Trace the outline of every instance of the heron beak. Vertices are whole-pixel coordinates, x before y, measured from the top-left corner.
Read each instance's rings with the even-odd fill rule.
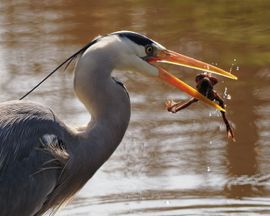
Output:
[[[236,80],[238,80],[236,76],[219,68],[214,66],[192,58],[177,53],[173,51],[167,50],[161,50],[156,56],[152,57],[150,57],[147,61],[151,64],[155,63],[156,62],[160,62],[183,66],[186,67],[195,69],[207,72],[213,73],[229,78]],[[163,80],[167,82],[188,94],[193,97],[198,99],[211,106],[221,111],[225,112],[225,110],[217,104],[210,100],[195,89],[182,81],[178,79],[178,78],[171,74],[161,67],[157,65],[155,65],[159,70],[159,77]]]

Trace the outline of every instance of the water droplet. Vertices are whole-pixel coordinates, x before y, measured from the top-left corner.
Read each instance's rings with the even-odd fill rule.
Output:
[[[207,168],[207,172],[210,172],[211,170],[209,166]]]
[[[170,205],[170,201],[167,200],[166,203],[166,205]]]
[[[234,64],[232,64],[229,71],[231,74],[233,69]]]
[[[212,141],[210,141],[209,143],[211,146],[212,142]]]
[[[223,93],[223,98],[226,98],[227,94],[227,90],[228,90],[226,86]]]
[[[238,66],[237,65],[236,70],[239,71],[240,67]]]
[[[229,94],[227,94],[226,99],[231,100],[231,95]]]

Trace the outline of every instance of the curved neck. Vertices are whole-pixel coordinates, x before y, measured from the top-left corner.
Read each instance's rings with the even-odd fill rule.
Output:
[[[117,83],[112,79],[111,74],[114,67],[110,58],[104,59],[103,53],[95,52],[88,52],[83,55],[79,61],[75,72],[74,87],[77,95],[91,115],[91,120],[85,130],[78,134],[80,141],[80,147],[85,151],[86,155],[91,161],[92,170],[93,166],[97,169],[106,161],[118,146],[122,139],[128,126],[130,115],[130,101],[127,93],[122,86]]]

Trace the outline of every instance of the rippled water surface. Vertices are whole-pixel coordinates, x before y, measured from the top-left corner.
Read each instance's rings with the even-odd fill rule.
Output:
[[[143,33],[156,40],[168,48],[213,64],[232,72],[239,77],[238,82],[221,78],[216,90],[221,94],[226,91],[232,98],[226,100],[228,117],[235,129],[237,142],[233,143],[226,138],[225,128],[219,113],[201,104],[194,104],[188,109],[172,115],[164,110],[164,103],[167,99],[186,100],[188,96],[159,81],[133,73],[116,71],[115,75],[127,85],[132,103],[132,115],[130,125],[122,142],[114,154],[70,203],[57,215],[148,215],[216,215],[270,215],[270,56],[269,24],[270,16],[270,2],[266,0],[226,1],[137,1],[133,0],[119,1],[60,1],[31,1],[27,0],[9,1],[0,0],[0,81],[0,101],[17,99],[68,56],[99,34],[104,34],[119,30],[126,29]],[[72,71],[61,71],[52,77],[34,93],[27,98],[48,105],[68,124],[77,126],[88,122],[90,116],[73,94]],[[169,66],[170,71],[193,86],[196,71]]]

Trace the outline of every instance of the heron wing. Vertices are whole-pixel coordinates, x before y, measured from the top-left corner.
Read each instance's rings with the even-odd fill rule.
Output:
[[[18,102],[10,102],[0,104],[0,191],[0,203],[1,215],[33,215],[41,209],[47,198],[57,185],[59,177],[69,157],[65,147],[64,139],[65,133],[65,127],[58,122],[50,110],[34,103]]]

